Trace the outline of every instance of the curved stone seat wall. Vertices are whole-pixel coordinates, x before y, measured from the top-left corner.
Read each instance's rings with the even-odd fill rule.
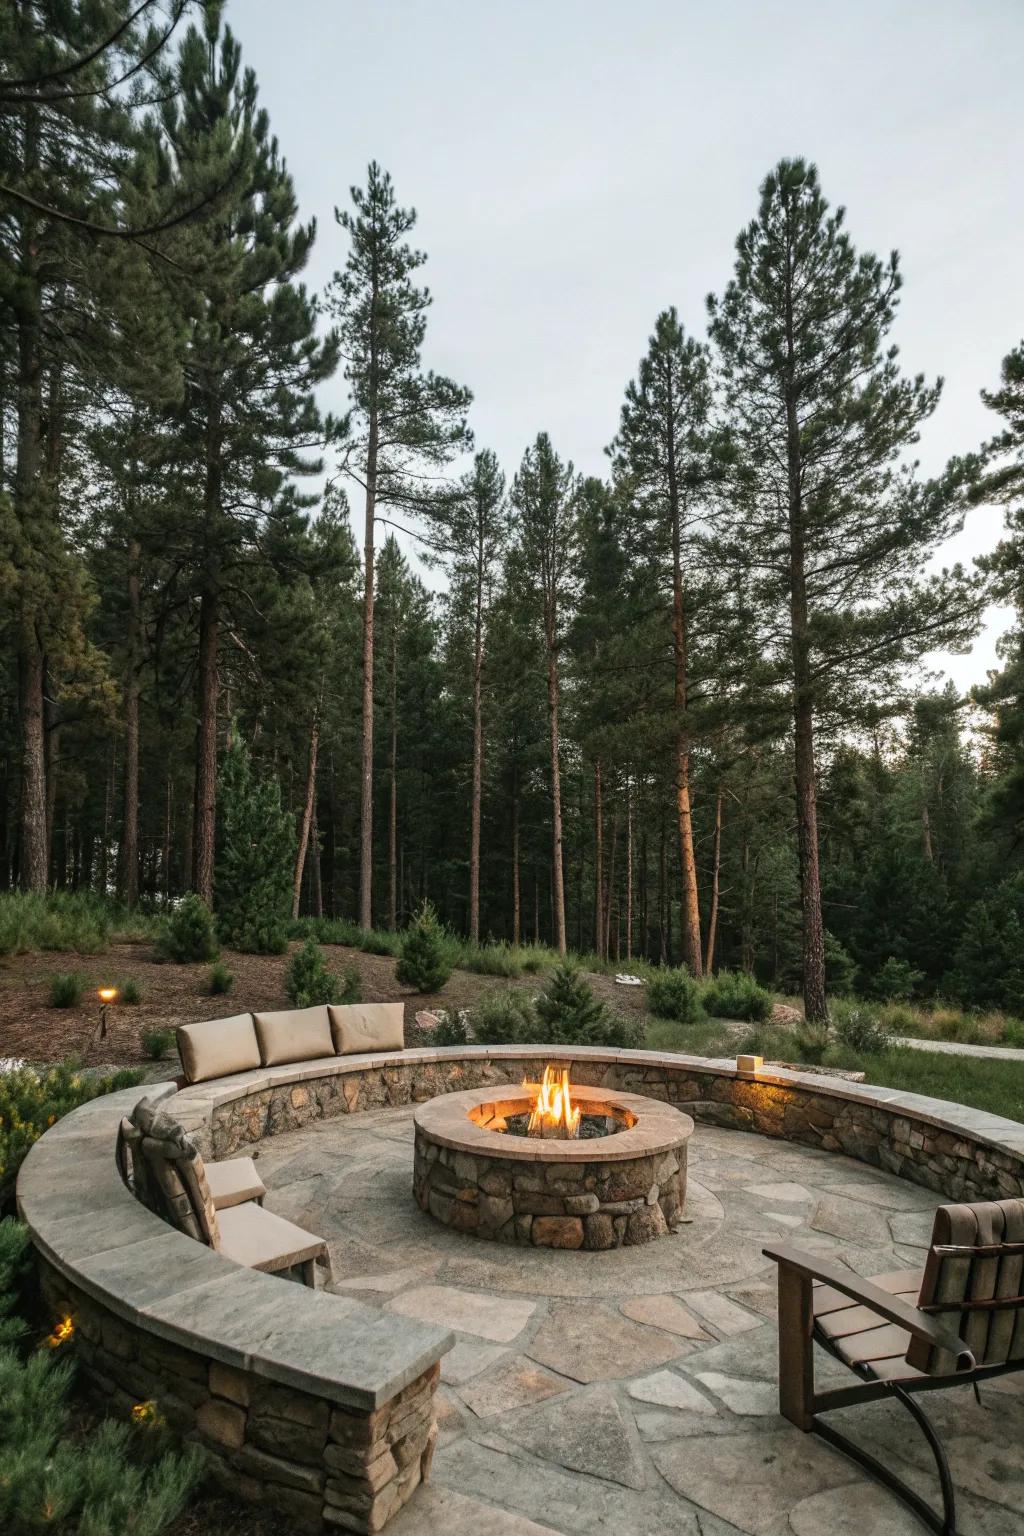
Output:
[[[18,1203],[39,1256],[44,1296],[52,1316],[71,1315],[85,1374],[110,1406],[125,1410],[152,1398],[178,1431],[205,1444],[219,1479],[240,1496],[282,1509],[295,1526],[378,1531],[426,1475],[432,1451],[433,1397],[441,1358],[454,1341],[450,1333],[236,1265],[171,1228],[133,1198],[116,1173],[116,1127],[141,1094],[133,1088],[88,1103],[59,1122],[32,1148],[18,1179]],[[548,1063],[569,1065],[575,1082],[664,1099],[700,1120],[843,1153],[902,1176],[956,1201],[1024,1195],[1024,1125],[958,1105],[863,1084],[782,1071],[743,1076],[732,1063],[655,1052],[517,1047],[459,1047],[328,1059],[260,1070],[186,1087],[168,1083],[148,1090],[196,1135],[206,1157],[228,1157],[273,1134],[328,1116],[423,1101],[450,1091],[536,1079]]]
[[[738,1072],[734,1062],[647,1051],[509,1046],[426,1049],[362,1057],[332,1058],[247,1073],[182,1089],[175,1101],[175,1113],[197,1134],[207,1156],[230,1157],[275,1132],[298,1128],[312,1120],[384,1106],[422,1102],[447,1092],[540,1078],[546,1064],[570,1065],[573,1081],[663,1099],[700,1120],[843,1153],[924,1186],[949,1200],[999,1199],[1024,1194],[1024,1124],[953,1103],[893,1089],[787,1070],[764,1070],[755,1077]]]

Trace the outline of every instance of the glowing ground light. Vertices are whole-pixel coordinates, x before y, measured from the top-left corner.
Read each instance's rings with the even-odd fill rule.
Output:
[[[54,1326],[52,1331],[45,1340],[47,1347],[57,1349],[72,1338],[74,1331],[74,1326],[70,1315],[65,1314]]]
[[[98,989],[98,996],[103,1004],[108,1004],[114,1001],[117,996],[117,989],[112,987],[106,987]]]
[[[148,1400],[134,1405],[131,1411],[132,1420],[135,1424],[144,1427],[156,1427],[160,1421],[156,1400]]]

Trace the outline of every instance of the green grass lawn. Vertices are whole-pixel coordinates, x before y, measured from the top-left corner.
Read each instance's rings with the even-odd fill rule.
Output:
[[[1024,1122],[1024,1062],[986,1059],[895,1047],[878,1053],[859,1053],[835,1044],[825,1053],[825,1065],[865,1071],[867,1082],[961,1103]],[[648,1017],[645,1037],[650,1048],[708,1057],[734,1056],[744,1045],[742,1029],[730,1029],[714,1019],[687,1026],[671,1020]],[[795,1060],[796,1043],[790,1032],[777,1032],[777,1058]],[[752,1045],[760,1054],[776,1054],[765,1047],[764,1032]]]
[[[1020,1062],[943,1054],[908,1048],[895,1048],[876,1054],[858,1054],[834,1048],[826,1056],[826,1063],[864,1070],[869,1082],[965,1104],[1019,1121],[1024,1122],[1024,1062]]]

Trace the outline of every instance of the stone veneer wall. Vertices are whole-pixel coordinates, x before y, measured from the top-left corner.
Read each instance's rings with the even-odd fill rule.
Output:
[[[744,1078],[729,1063],[680,1058],[650,1052],[548,1051],[533,1057],[526,1048],[495,1048],[494,1053],[412,1052],[386,1065],[351,1069],[338,1074],[261,1088],[215,1106],[205,1136],[207,1156],[228,1157],[271,1133],[300,1127],[316,1119],[383,1106],[422,1102],[443,1093],[540,1077],[547,1062],[570,1064],[575,1083],[637,1093],[669,1102],[693,1118],[849,1155],[961,1202],[1024,1196],[1024,1131],[1018,1149],[994,1145],[983,1137],[988,1124],[997,1143],[1011,1123],[976,1111],[915,1095],[774,1071]]]
[[[676,1228],[682,1216],[686,1181],[686,1141],[674,1151],[613,1162],[581,1162],[519,1163],[437,1145],[417,1125],[414,1160],[414,1193],[419,1206],[443,1224],[476,1237],[525,1246],[598,1250],[643,1244]]]
[[[432,1401],[441,1368],[436,1364],[377,1410],[361,1412],[222,1363],[145,1332],[109,1312],[40,1257],[40,1285],[49,1316],[74,1318],[74,1349],[83,1366],[85,1381],[105,1410],[128,1418],[134,1406],[151,1401],[177,1434],[203,1445],[212,1478],[224,1492],[279,1511],[294,1527],[321,1530],[324,1526],[362,1533],[379,1531],[428,1476],[437,1433]]]

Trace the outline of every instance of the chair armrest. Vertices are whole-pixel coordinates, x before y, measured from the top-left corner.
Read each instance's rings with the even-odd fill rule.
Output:
[[[762,1250],[765,1256],[809,1279],[823,1282],[873,1311],[885,1320],[907,1331],[912,1337],[938,1349],[946,1351],[956,1358],[956,1372],[975,1369],[976,1360],[968,1346],[936,1319],[832,1261],[787,1245],[769,1245]]]

